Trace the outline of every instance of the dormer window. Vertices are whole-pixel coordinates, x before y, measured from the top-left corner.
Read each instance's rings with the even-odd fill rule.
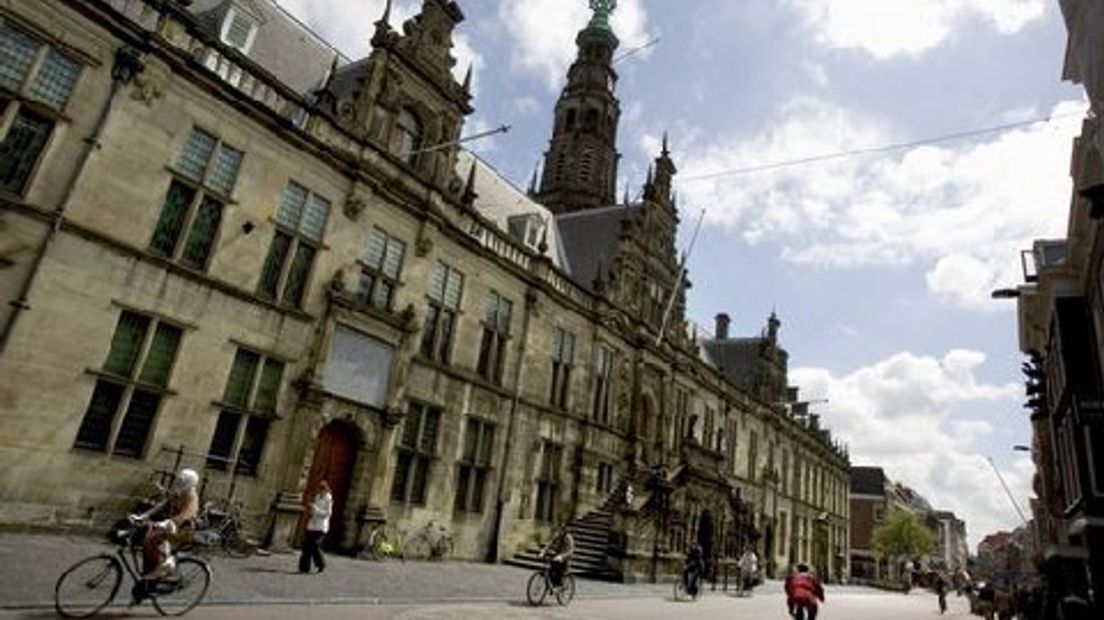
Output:
[[[226,44],[244,54],[248,54],[254,42],[258,28],[257,22],[239,8],[233,7],[228,10],[224,21],[220,38]]]
[[[510,217],[508,221],[509,232],[512,237],[523,244],[531,250],[537,251],[544,232],[545,223],[538,214],[532,213]]]
[[[403,108],[397,116],[391,142],[391,151],[408,164],[414,164],[422,144],[422,127],[417,117],[409,108]]]

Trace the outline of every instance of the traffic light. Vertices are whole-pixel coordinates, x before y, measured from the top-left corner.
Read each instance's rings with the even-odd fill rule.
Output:
[[[1025,390],[1027,398],[1024,407],[1030,410],[1032,419],[1047,414],[1047,383],[1041,355],[1032,350],[1029,354],[1029,361],[1023,363],[1021,367],[1026,378],[1025,383]]]

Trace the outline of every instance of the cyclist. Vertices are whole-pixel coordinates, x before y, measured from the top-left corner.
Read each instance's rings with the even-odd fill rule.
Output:
[[[570,559],[575,549],[574,539],[568,530],[566,522],[557,527],[550,541],[543,549],[541,553],[541,558],[550,558],[549,573],[549,579],[554,589],[559,589],[563,587],[563,579],[568,570]]]
[[[791,615],[798,620],[816,620],[819,603],[825,600],[824,591],[819,579],[809,571],[808,565],[802,563],[797,565],[796,570],[787,577],[785,584],[785,592],[787,596],[787,604]]]
[[[941,615],[945,613],[947,609],[947,592],[948,586],[942,574],[937,572],[935,578],[934,589],[938,599],[938,603]]]
[[[199,476],[193,469],[185,468],[178,473],[165,499],[154,506],[144,513],[137,515],[131,515],[131,520],[151,523],[143,539],[143,576],[148,579],[160,579],[171,573],[174,567],[173,552],[190,539],[199,510],[199,500],[197,490]]]
[[[687,551],[682,577],[687,594],[692,597],[696,597],[698,593],[701,578],[705,570],[703,549],[699,543],[693,542]]]
[[[738,566],[740,571],[739,588],[739,592],[750,596],[751,591],[754,586],[757,579],[758,569],[758,558],[753,549],[749,547],[739,559]]]

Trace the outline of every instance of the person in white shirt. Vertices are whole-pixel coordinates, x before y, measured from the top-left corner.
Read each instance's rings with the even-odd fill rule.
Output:
[[[322,539],[328,531],[333,507],[333,501],[328,482],[321,480],[312,502],[306,506],[308,521],[299,560],[299,573],[309,573],[313,561],[319,572],[323,572],[325,568],[325,562],[320,547]]]
[[[738,564],[740,572],[740,581],[739,585],[741,593],[750,595],[751,590],[754,586],[757,579],[758,567],[758,558],[754,550],[748,548],[740,558]]]

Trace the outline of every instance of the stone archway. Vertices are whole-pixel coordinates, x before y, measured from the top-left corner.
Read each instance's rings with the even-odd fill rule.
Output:
[[[355,426],[347,422],[338,420],[328,424],[319,432],[304,497],[307,502],[313,497],[321,480],[325,479],[331,488],[333,497],[333,510],[330,522],[330,529],[323,546],[332,550],[340,547],[345,540],[345,511],[348,501],[354,469],[362,443],[361,433]],[[305,526],[305,518],[301,523],[300,530]]]

